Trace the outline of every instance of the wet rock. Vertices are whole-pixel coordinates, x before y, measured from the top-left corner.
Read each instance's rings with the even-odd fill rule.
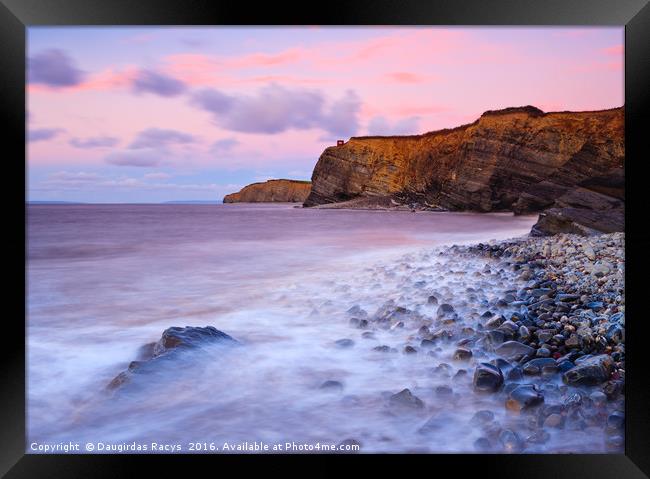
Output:
[[[550,414],[544,421],[544,427],[549,428],[560,428],[563,426],[564,422],[562,415],[555,413],[554,414]]]
[[[467,348],[461,347],[456,349],[453,356],[454,360],[469,360],[472,356],[472,351]]]
[[[509,381],[519,381],[523,379],[524,375],[523,368],[519,366],[517,366],[509,370],[506,374],[506,379]]]
[[[427,339],[423,339],[420,344],[420,347],[424,349],[430,349],[434,347],[435,346],[435,342],[431,340]]]
[[[373,348],[373,351],[384,352],[384,353],[391,352],[391,348],[389,346],[385,345],[381,345]]]
[[[445,385],[435,386],[435,392],[436,396],[443,397],[451,397],[453,394],[453,389],[450,387]]]
[[[504,429],[499,435],[499,441],[503,447],[504,451],[510,453],[521,452],[524,446],[523,442],[520,438],[514,431],[508,429]]]
[[[339,391],[343,390],[343,385],[341,382],[333,380],[327,380],[320,385],[320,389],[332,391]]]
[[[367,331],[362,333],[361,337],[365,339],[375,339],[375,333],[371,331]]]
[[[571,385],[598,385],[608,380],[614,368],[614,362],[609,355],[602,355],[594,356],[581,361],[574,367],[564,373],[562,377],[564,382]]]
[[[473,385],[476,390],[480,391],[493,392],[498,390],[502,385],[504,380],[502,372],[499,368],[488,363],[480,363],[475,370],[473,380]]]
[[[344,339],[340,339],[335,341],[335,345],[340,348],[349,348],[353,346],[354,346],[354,341],[350,339],[346,338]]]
[[[546,367],[548,368],[551,367],[555,370],[557,368],[555,360],[551,358],[537,358],[527,362],[523,366],[523,373],[530,375],[537,375],[542,373],[542,369]]]
[[[533,354],[535,352],[534,348],[517,341],[508,341],[501,344],[495,348],[495,352],[501,356],[510,359],[517,359],[527,355]]]
[[[163,331],[160,340],[155,343],[149,343],[139,350],[138,355],[144,360],[130,362],[128,369],[117,376],[107,385],[107,390],[115,390],[132,382],[134,375],[154,373],[164,368],[170,368],[184,357],[185,352],[192,351],[198,351],[210,345],[219,344],[226,346],[232,346],[240,343],[234,338],[212,326],[200,327],[188,326],[184,327],[171,327]]]
[[[544,401],[544,395],[540,392],[532,385],[519,385],[509,393],[509,396],[506,402],[506,409],[513,411],[518,412],[524,409],[536,406],[540,404]]]
[[[438,307],[436,315],[439,317],[447,315],[454,313],[454,309],[453,306],[447,303],[443,303]]]
[[[427,300],[427,303],[431,305],[436,305],[438,304],[438,300],[436,296],[432,295],[430,295]]]
[[[607,402],[607,398],[606,394],[601,391],[593,391],[589,396],[589,398],[592,402],[595,407],[604,407]]]
[[[417,349],[409,345],[408,345],[405,347],[403,352],[406,354],[415,354],[417,353]]]
[[[536,352],[536,356],[542,358],[547,358],[551,355],[551,351],[547,348],[543,347],[541,348],[539,348]]]
[[[412,394],[410,390],[406,388],[399,392],[389,397],[389,403],[391,407],[411,409],[421,409],[425,407],[423,401],[416,396]]]
[[[607,423],[608,427],[614,428],[618,429],[623,427],[625,423],[625,417],[623,412],[619,411],[616,411],[609,415],[607,419]]]
[[[494,420],[495,416],[493,412],[489,410],[480,410],[475,413],[470,421],[470,423],[477,425],[481,425],[486,424]]]

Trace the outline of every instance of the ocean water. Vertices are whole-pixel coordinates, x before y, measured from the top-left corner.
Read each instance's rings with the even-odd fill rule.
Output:
[[[486,304],[513,287],[514,278],[505,271],[485,278],[485,259],[460,259],[440,251],[446,245],[505,239],[527,234],[536,217],[495,214],[321,210],[296,208],[292,205],[233,205],[30,205],[28,209],[27,316],[28,443],[90,442],[107,444],[158,443],[177,445],[186,453],[190,443],[214,444],[222,452],[224,443],[337,444],[348,439],[359,442],[363,452],[474,452],[473,442],[484,433],[470,420],[477,410],[491,409],[500,425],[523,429],[523,417],[509,417],[503,406],[503,398],[473,394],[470,388],[473,365],[481,355],[464,364],[453,360],[454,343],[415,354],[403,354],[406,344],[420,349],[416,330],[436,312],[425,300],[431,294],[452,303],[462,317],[483,312],[464,299],[469,286],[475,289],[478,303]],[[215,327],[240,341],[241,347],[212,346],[190,354],[176,367],[150,375],[140,375],[137,391],[108,393],[105,386],[135,359],[141,346],[159,339],[164,328],[189,325]],[[422,321],[391,330],[374,330],[372,339],[351,325],[349,309],[358,306],[371,316],[388,301],[417,312]],[[539,452],[602,450],[603,439],[589,434],[557,431]],[[393,408],[388,397],[406,387],[424,402],[424,407],[406,411]],[[339,381],[339,388],[321,389],[324,381]],[[341,348],[335,341],[350,338],[352,346]],[[396,352],[374,351],[381,344]],[[461,368],[470,374],[455,376]]]

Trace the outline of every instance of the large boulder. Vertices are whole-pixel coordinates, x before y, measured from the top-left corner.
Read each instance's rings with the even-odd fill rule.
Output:
[[[127,369],[114,378],[107,386],[107,390],[115,390],[133,382],[133,376],[153,373],[162,371],[171,363],[181,359],[185,352],[199,350],[209,345],[219,343],[225,345],[233,345],[240,344],[234,338],[212,326],[200,327],[185,326],[187,327],[170,327],[163,332],[159,341],[147,344],[140,348],[137,360],[130,363]]]
[[[585,359],[563,374],[563,380],[566,384],[577,385],[597,385],[606,382],[610,377],[614,369],[614,362],[609,355],[603,354]]]

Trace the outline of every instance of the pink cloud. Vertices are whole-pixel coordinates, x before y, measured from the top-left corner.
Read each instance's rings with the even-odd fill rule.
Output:
[[[424,83],[432,80],[436,78],[435,76],[431,75],[427,75],[408,72],[392,72],[385,75],[388,79],[393,81],[397,83],[409,83],[413,84],[420,83]]]
[[[611,55],[622,56],[624,53],[624,45],[621,44],[609,47],[602,50],[604,54]]]

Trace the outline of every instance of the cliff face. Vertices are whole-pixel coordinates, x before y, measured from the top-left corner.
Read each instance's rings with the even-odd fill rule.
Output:
[[[590,112],[565,112],[545,113],[533,106],[486,112],[473,124],[414,136],[372,137],[353,137],[345,145],[327,148],[319,159],[312,176],[312,189],[305,206],[345,201],[361,197],[389,197],[398,202],[454,210],[496,211],[511,210],[517,213],[528,213],[548,210],[548,215],[540,218],[542,224],[535,232],[539,234],[554,233],[553,229],[565,230],[583,228],[581,232],[622,230],[623,221],[624,191],[624,108]],[[586,211],[605,211],[609,220],[603,222]]]
[[[223,203],[251,202],[304,202],[310,193],[311,183],[307,181],[302,181],[282,179],[276,180],[269,180],[263,183],[254,183],[245,187],[237,193],[234,193],[224,196]]]

